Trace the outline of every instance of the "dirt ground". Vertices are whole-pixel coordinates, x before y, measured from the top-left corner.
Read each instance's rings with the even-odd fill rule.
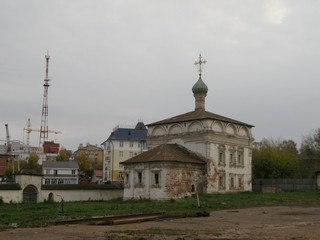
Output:
[[[156,239],[173,240],[218,239],[288,239],[296,240],[301,239],[320,239],[320,208],[284,207],[261,207],[245,209],[216,211],[210,213],[210,217],[188,218],[149,222],[109,226],[79,225],[81,224],[52,226],[41,228],[22,228],[10,229],[0,233],[0,239],[31,240],[45,239],[48,240],[81,240],[132,239]]]

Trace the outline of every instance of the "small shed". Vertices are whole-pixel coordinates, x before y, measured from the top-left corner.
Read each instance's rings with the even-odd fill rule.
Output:
[[[92,178],[92,182],[99,184],[101,184],[103,180],[103,171],[101,170],[94,170],[93,176]]]

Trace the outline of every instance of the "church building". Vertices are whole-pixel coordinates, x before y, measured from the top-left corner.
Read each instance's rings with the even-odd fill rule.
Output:
[[[123,162],[124,168],[124,199],[171,199],[189,196],[195,193],[222,193],[252,191],[251,172],[251,146],[254,139],[251,132],[253,125],[219,115],[205,110],[205,98],[209,89],[202,79],[202,67],[206,62],[200,55],[197,64],[199,68],[199,78],[192,89],[195,100],[195,107],[194,111],[189,112],[149,124],[148,128],[147,145],[150,150]]]

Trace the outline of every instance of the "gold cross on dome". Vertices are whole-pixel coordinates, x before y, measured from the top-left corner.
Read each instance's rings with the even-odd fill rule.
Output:
[[[196,60],[195,65],[199,65],[198,70],[199,72],[200,77],[201,75],[203,66],[201,65],[206,64],[207,61],[204,59],[203,60],[201,54],[199,54],[199,61],[197,61]]]

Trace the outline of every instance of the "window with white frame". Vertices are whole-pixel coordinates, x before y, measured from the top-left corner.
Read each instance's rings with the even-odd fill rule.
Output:
[[[120,147],[123,147],[124,146],[124,142],[122,141],[120,141],[119,144]]]
[[[233,148],[232,147],[229,151],[229,164],[231,167],[235,167],[236,163],[235,161],[236,161],[235,157],[236,158],[235,152]]]
[[[234,186],[234,177],[230,177],[230,188],[233,188]]]
[[[129,158],[132,158],[134,156],[133,152],[129,152]]]
[[[55,179],[51,179],[51,184],[53,185],[57,184],[57,180]]]
[[[220,172],[219,175],[219,184],[218,182],[219,186],[219,189],[225,189],[225,173],[224,172]]]
[[[129,174],[127,171],[124,176],[124,184],[129,184]]]
[[[129,148],[133,148],[134,144],[133,142],[130,142],[129,146],[131,147]]]
[[[119,151],[119,157],[122,158],[123,158],[123,151]]]
[[[145,178],[144,171],[143,169],[136,169],[133,176],[134,187],[135,187],[139,188],[144,187]]]
[[[160,171],[156,170],[158,171],[152,171],[152,180],[151,178],[152,182],[150,183],[152,183],[152,187],[160,187],[161,178]]]
[[[135,187],[143,187],[144,183],[143,185],[144,181],[144,177],[143,170],[137,170],[135,173],[134,179]]]
[[[219,160],[218,163],[220,166],[224,166],[225,164],[225,148],[222,146],[220,146],[219,149],[219,154],[218,152],[219,156]]]
[[[244,185],[243,180],[243,175],[239,175],[238,178],[238,186],[239,188],[243,188]]]
[[[239,167],[243,167],[244,165],[244,150],[241,148],[238,149],[237,162],[237,166]]]

